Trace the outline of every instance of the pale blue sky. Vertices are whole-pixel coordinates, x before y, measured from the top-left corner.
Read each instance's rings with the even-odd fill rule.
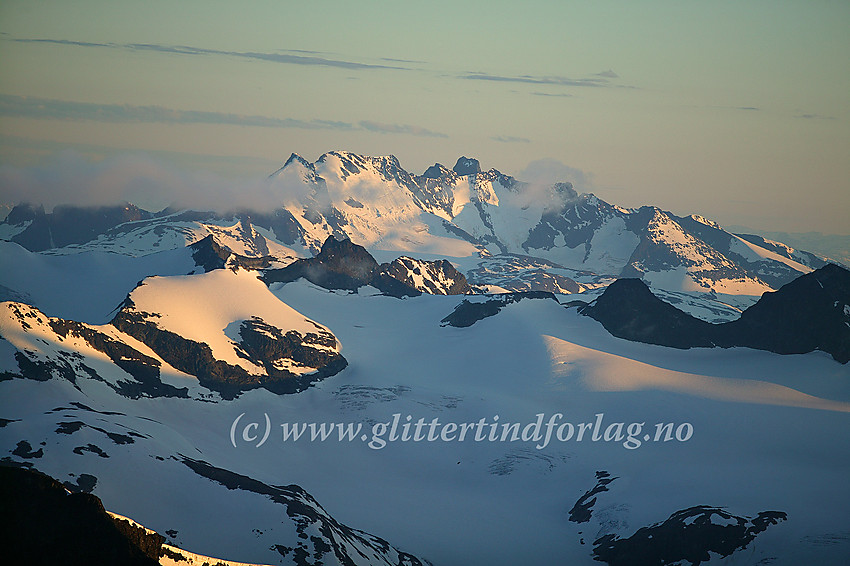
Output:
[[[479,157],[483,165],[518,175],[529,162],[548,157],[587,173],[593,193],[625,207],[651,203],[679,214],[699,213],[725,223],[772,230],[850,233],[850,72],[850,2],[778,2],[332,2],[2,2],[0,8],[0,163],[16,167],[50,167],[56,151],[72,148],[91,160],[126,153],[142,153],[188,169],[208,169],[232,177],[257,176],[275,169],[293,150],[312,160],[327,150],[342,149],[368,154],[396,154],[407,169],[418,173],[437,160],[449,165],[461,154]]]

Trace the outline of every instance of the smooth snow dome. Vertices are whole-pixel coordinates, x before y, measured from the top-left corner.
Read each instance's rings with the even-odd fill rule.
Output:
[[[130,294],[136,310],[143,313],[150,313],[147,318],[161,328],[176,333],[187,339],[209,345],[215,358],[233,365],[237,365],[254,374],[264,373],[264,369],[239,356],[234,347],[234,342],[240,340],[238,332],[242,321],[249,320],[256,316],[261,316],[263,321],[284,331],[294,330],[303,335],[325,328],[317,325],[295,310],[276,298],[259,279],[256,272],[240,270],[234,272],[228,269],[220,269],[204,274],[189,276],[148,278]]]

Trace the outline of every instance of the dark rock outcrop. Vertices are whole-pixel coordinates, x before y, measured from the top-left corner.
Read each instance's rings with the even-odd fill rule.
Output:
[[[480,173],[481,169],[479,161],[477,159],[462,156],[457,161],[452,170],[459,175],[472,175]]]
[[[39,472],[16,467],[0,466],[0,498],[3,502],[2,521],[0,525],[0,545],[3,549],[3,561],[8,564],[57,565],[121,564],[131,566],[153,566],[159,563],[160,550],[165,540],[161,535],[148,533],[145,529],[112,518],[105,510],[97,496],[82,492],[69,494],[61,483]],[[78,484],[87,486],[92,481],[81,477]]]
[[[397,549],[384,539],[347,526],[334,519],[308,492],[298,485],[272,486],[251,478],[212,465],[206,462],[182,456],[182,462],[194,472],[231,490],[248,491],[268,498],[272,501],[285,507],[287,516],[294,522],[300,541],[295,548],[276,544],[273,548],[284,557],[290,557],[293,563],[306,566],[321,563],[321,559],[327,555],[329,561],[348,564],[360,563],[366,556],[363,552],[368,552],[382,564],[394,564],[409,566],[424,566],[424,562],[412,555]],[[307,536],[310,532],[318,535]]]
[[[550,299],[558,302],[553,293],[541,291],[529,291],[525,292],[508,293],[493,295],[487,300],[478,302],[471,302],[465,299],[455,308],[453,312],[441,320],[441,326],[468,327],[485,318],[496,315],[507,305],[518,302],[524,299]]]
[[[251,374],[243,368],[215,358],[208,344],[194,341],[162,328],[135,309],[129,298],[110,324],[146,344],[160,357],[175,368],[196,377],[202,386],[218,392],[226,399],[235,399],[241,392],[262,387],[277,394],[296,393],[325,378],[336,374],[347,366],[345,358],[337,352],[323,348],[311,348],[310,345],[327,346],[336,345],[336,338],[316,324],[316,332],[303,335],[293,330],[285,331],[264,323],[260,318],[242,322],[239,332],[242,339],[238,352],[241,356],[266,369],[266,375]],[[315,368],[311,373],[297,373],[286,370],[281,360],[287,360],[297,365]]]
[[[302,278],[326,289],[355,291],[364,286],[373,286],[383,293],[397,298],[419,296],[424,292],[431,294],[463,294],[471,290],[464,276],[447,261],[443,260],[432,262],[403,257],[389,263],[379,264],[364,247],[355,244],[348,239],[338,240],[330,235],[323,244],[320,252],[313,258],[298,260],[284,268],[266,271],[261,279],[267,284],[279,282],[286,283]]]
[[[94,207],[64,206],[56,206],[51,213],[46,213],[43,206],[35,206],[28,204],[21,204],[13,208],[5,220],[5,224],[20,225],[29,222],[25,229],[10,239],[31,251],[37,252],[52,248],[89,242],[108,230],[123,223],[153,218],[153,214],[128,203],[122,205]]]
[[[628,538],[622,539],[612,534],[605,535],[594,542],[593,556],[595,560],[604,562],[611,566],[653,566],[686,562],[694,566],[711,560],[710,552],[725,557],[748,546],[758,535],[769,527],[787,519],[787,513],[776,511],[761,512],[753,519],[733,515],[718,507],[696,506],[674,513],[661,523],[642,528]]]
[[[48,317],[32,306],[18,303],[4,303],[5,309],[25,332],[40,326],[53,332],[59,344],[73,340],[82,340],[92,348],[104,354],[119,368],[131,376],[134,380],[107,381],[86,363],[86,358],[70,345],[71,351],[59,349],[54,356],[43,358],[34,351],[15,351],[14,357],[18,365],[19,373],[5,372],[1,379],[24,378],[43,382],[58,376],[76,385],[78,377],[84,375],[103,382],[123,396],[135,399],[145,396],[152,397],[187,397],[188,389],[175,387],[161,381],[160,362],[140,352],[131,346],[95,328],[77,321]]]
[[[703,347],[714,347],[714,325],[696,318],[684,312],[656,297],[642,280],[628,278],[615,280],[594,303],[582,309],[582,313],[602,323],[606,330],[615,336],[634,341],[656,344],[678,348]]]
[[[379,272],[379,264],[363,247],[353,243],[347,239],[341,241],[330,235],[323,244],[320,253],[313,258],[297,260],[285,268],[266,271],[262,280],[268,284],[276,282],[292,282],[302,277],[319,286],[330,289],[355,290],[361,286],[371,284]]]
[[[608,485],[619,478],[613,477],[606,471],[596,471],[597,484],[578,499],[569,512],[569,521],[577,523],[584,523],[589,521],[592,516],[592,509],[597,500],[596,495],[602,492],[609,491]]]
[[[269,267],[272,258],[268,256],[258,257],[249,257],[234,253],[230,250],[220,245],[211,234],[190,245],[194,262],[206,272],[227,267],[240,267],[251,270],[263,269]]]
[[[741,345],[786,354],[806,353],[815,350],[821,350],[830,354],[841,363],[850,362],[850,271],[835,264],[829,264],[813,272],[800,277],[776,291],[765,293],[757,303],[744,311],[739,319],[720,326],[725,333],[723,346]]]
[[[654,296],[643,282],[637,279],[620,279],[611,284],[595,302],[582,309],[582,313],[600,322],[614,336],[630,340],[679,348],[704,347],[747,347],[785,354],[796,354],[820,350],[830,354],[841,363],[850,362],[850,271],[835,264],[828,265],[798,278],[775,292],[766,292],[757,303],[744,311],[738,320],[720,324],[713,324],[697,319]]]
[[[426,261],[403,256],[389,263],[381,265],[381,273],[423,292],[436,295],[450,295],[469,294],[472,290],[465,277],[448,260]]]

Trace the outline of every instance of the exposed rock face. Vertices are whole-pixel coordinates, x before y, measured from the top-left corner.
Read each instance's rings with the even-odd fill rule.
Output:
[[[292,282],[302,277],[315,284],[328,289],[339,289],[352,291],[369,284],[388,295],[396,297],[417,296],[423,293],[436,294],[463,294],[471,290],[464,276],[460,273],[446,260],[432,262],[403,257],[380,266],[367,250],[347,239],[341,240],[329,236],[322,246],[320,253],[312,258],[298,260],[283,269],[265,271],[263,279],[267,284],[278,282]]]
[[[686,562],[694,566],[711,560],[711,552],[726,557],[737,551],[745,549],[757,536],[769,527],[787,519],[787,513],[779,511],[760,511],[755,518],[736,516],[719,507],[699,505],[674,512],[665,521],[640,528],[626,539],[611,533],[600,536],[593,542],[593,556],[595,560],[606,563],[610,566],[661,566]],[[611,484],[618,479],[606,471],[596,471],[596,485],[579,498],[569,513],[569,520],[577,524],[590,522],[598,498],[611,490]],[[579,544],[585,544],[582,537]]]
[[[457,161],[453,169],[454,172],[459,175],[473,175],[481,172],[480,162],[476,159],[462,156]]]
[[[494,295],[486,300],[473,302],[464,299],[453,312],[441,320],[442,326],[468,327],[485,318],[496,315],[507,305],[518,302],[524,299],[550,299],[558,302],[553,293],[541,291],[529,291]]]
[[[9,214],[3,223],[13,225],[27,225],[11,239],[31,251],[41,251],[52,248],[84,243],[92,240],[105,231],[122,223],[152,218],[153,214],[128,203],[115,206],[92,207],[56,206],[51,213],[45,213],[43,206],[36,207],[28,204],[17,205]]]
[[[373,279],[378,269],[378,264],[364,248],[353,243],[349,240],[340,241],[330,236],[324,243],[319,254],[313,258],[298,260],[283,269],[267,270],[262,279],[268,284],[276,282],[290,282],[302,277],[320,286],[331,289],[355,290]]]
[[[829,264],[784,286],[778,291],[765,293],[757,303],[744,311],[738,320],[720,324],[711,324],[688,315],[654,296],[642,281],[635,279],[621,279],[611,284],[596,302],[582,309],[582,313],[599,321],[613,335],[630,340],[680,348],[721,346],[726,347],[742,346],[784,354],[805,353],[820,349],[841,363],[850,362],[850,271],[834,264]]]
[[[265,369],[265,374],[254,374],[241,367],[216,358],[209,345],[188,339],[160,327],[145,313],[136,311],[130,299],[111,322],[115,327],[149,346],[160,357],[174,367],[196,377],[202,386],[218,392],[226,399],[233,399],[242,392],[261,387],[279,394],[300,392],[314,383],[339,372],[347,366],[347,361],[336,349],[337,339],[329,332],[316,324],[316,332],[303,335],[293,330],[285,331],[264,323],[260,318],[242,322],[239,331],[242,341],[238,344],[240,356]]]
[[[298,485],[271,486],[257,480],[212,465],[206,462],[185,457],[181,461],[194,472],[231,490],[247,491],[264,496],[285,507],[287,516],[294,522],[301,541],[294,547],[279,545],[272,547],[283,557],[291,558],[295,564],[307,566],[318,563],[326,555],[342,564],[357,564],[366,561],[370,564],[391,566],[425,566],[424,562],[412,555],[397,549],[385,540],[342,524],[328,514],[308,492]],[[307,534],[319,532],[319,536]]]
[[[11,340],[13,334],[30,339],[25,342],[15,340],[17,350],[14,356],[19,368],[19,373],[6,372],[0,379],[9,379],[17,377],[45,381],[55,377],[65,379],[75,384],[81,376],[104,382],[120,394],[129,398],[150,397],[187,397],[187,388],[178,388],[162,382],[160,378],[161,361],[140,352],[131,346],[93,326],[70,320],[48,317],[32,306],[18,303],[0,303],[0,315],[4,319],[0,328],[0,338]],[[79,350],[92,349],[105,354],[120,371],[116,372],[124,378],[101,375]],[[37,348],[26,346],[36,342],[42,347]]]
[[[249,257],[234,253],[217,242],[211,233],[204,238],[190,245],[193,259],[198,267],[202,267],[207,272],[217,269],[241,267],[245,269],[261,269],[269,267],[272,260],[271,256],[255,257]]]
[[[65,487],[57,481],[39,472],[13,467],[0,466],[0,498],[4,503],[0,533],[3,550],[3,560],[10,564],[52,565],[58,564],[77,565],[106,564],[120,564],[144,566],[159,564],[160,551],[165,538],[158,534],[149,534],[145,529],[114,519],[105,511],[101,502],[96,496],[86,493],[67,493]]]
[[[619,279],[609,285],[605,292],[592,304],[584,308],[581,312],[600,322],[613,335],[625,339],[680,348],[701,347],[714,347],[713,337],[714,325],[698,319],[657,298],[641,279]]]
[[[718,507],[696,506],[675,512],[664,522],[641,528],[629,538],[622,539],[612,534],[605,535],[594,542],[593,559],[606,563],[610,566],[644,566],[680,563],[685,560],[694,566],[711,560],[710,552],[726,557],[739,550],[745,549],[758,535],[769,527],[787,519],[787,513],[776,511],[763,511],[753,519],[733,515]]]
[[[466,294],[471,292],[471,288],[464,275],[457,271],[451,263],[446,260],[429,261],[419,260],[403,256],[381,266],[381,272],[424,293],[438,295],[449,295]]]
[[[197,378],[201,386],[220,393],[224,399],[233,399],[243,391],[262,387],[279,394],[299,392],[320,380],[338,373],[347,366],[335,336],[327,329],[294,311],[271,296],[265,286],[252,277],[255,287],[240,285],[242,275],[225,272],[233,286],[222,285],[219,291],[250,294],[258,290],[270,296],[258,315],[244,314],[232,322],[232,336],[214,334],[227,330],[215,327],[211,335],[186,337],[162,324],[172,309],[178,310],[176,321],[195,320],[199,309],[214,309],[204,300],[188,309],[169,300],[164,291],[155,291],[145,300],[147,311],[138,308],[129,296],[109,325],[95,326],[64,319],[48,317],[32,306],[13,302],[0,303],[0,337],[11,345],[9,356],[17,363],[17,371],[6,370],[0,374],[0,380],[23,378],[45,381],[55,378],[67,380],[79,387],[81,378],[101,381],[123,396],[135,399],[141,397],[188,397],[188,389],[162,382],[161,369],[167,365]],[[194,275],[186,284],[185,292],[193,293],[198,289],[194,282],[216,274]],[[294,327],[280,328],[265,321],[259,314],[266,314]],[[231,353],[214,351],[207,342],[225,344]],[[140,346],[132,337],[151,349],[139,352]],[[104,363],[102,354],[113,364]]]
[[[722,325],[727,333],[725,345],[741,345],[785,354],[804,353],[820,349],[842,363],[850,362],[850,270],[834,264],[828,264],[814,272],[802,276],[774,292],[765,293],[758,302],[743,312],[739,320]]]
[[[597,481],[596,485],[579,498],[569,512],[569,521],[577,523],[585,523],[589,521],[592,515],[592,509],[597,500],[596,495],[609,490],[607,486],[618,478],[612,476],[606,471],[596,471],[596,477]]]

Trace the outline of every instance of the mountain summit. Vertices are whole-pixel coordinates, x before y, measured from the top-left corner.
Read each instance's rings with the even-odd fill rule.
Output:
[[[159,249],[196,241],[217,230],[190,227],[187,223],[247,222],[240,238],[261,252],[263,235],[251,234],[252,225],[303,256],[318,254],[329,236],[349,240],[371,251],[391,251],[406,255],[429,254],[452,259],[473,283],[517,291],[537,290],[561,292],[568,287],[553,282],[571,280],[590,289],[620,278],[640,278],[653,288],[670,292],[753,297],[748,302],[826,264],[823,258],[762,238],[733,234],[700,215],[678,216],[652,205],[625,209],[591,194],[579,194],[570,183],[562,182],[546,187],[533,186],[495,169],[482,170],[479,160],[462,155],[451,170],[436,162],[420,176],[406,171],[395,156],[366,156],[344,151],[330,151],[311,162],[294,152],[267,180],[269,193],[279,196],[279,205],[268,210],[236,211],[225,215],[172,210],[154,214],[126,205],[112,209],[58,208],[49,215],[37,207],[18,206],[0,226],[0,236],[34,251],[102,249],[113,251],[151,249],[141,243],[158,238]],[[188,232],[199,235],[187,242]]]

